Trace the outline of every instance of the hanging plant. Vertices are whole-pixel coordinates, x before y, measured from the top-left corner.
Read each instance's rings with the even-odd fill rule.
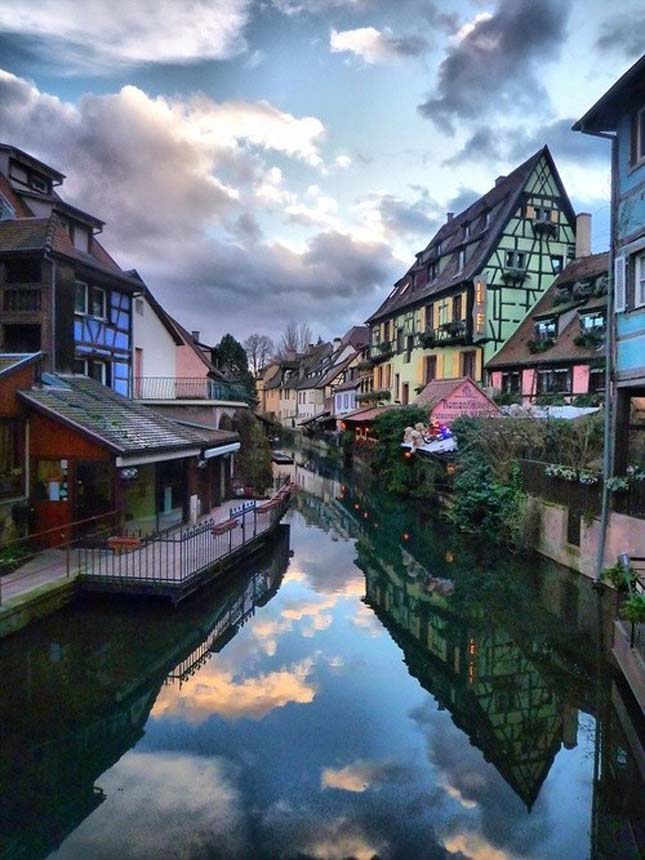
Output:
[[[608,479],[606,483],[608,490],[613,493],[624,492],[629,489],[629,477],[615,476]]]

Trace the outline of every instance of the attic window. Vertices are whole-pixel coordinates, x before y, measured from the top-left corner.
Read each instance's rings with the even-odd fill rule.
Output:
[[[534,322],[536,339],[543,340],[555,339],[557,332],[557,323],[555,317],[551,317]]]
[[[403,295],[408,289],[410,285],[410,281],[406,281],[406,282],[403,286],[400,294]]]
[[[583,333],[595,332],[600,333],[604,332],[605,328],[605,315],[603,311],[595,311],[597,312],[582,314],[580,316],[580,328]]]
[[[484,214],[484,219],[483,228],[485,229],[489,227],[490,221],[490,210],[486,210]]]
[[[434,281],[438,275],[438,264],[435,260],[428,268],[428,277],[430,281]]]
[[[4,196],[0,193],[0,221],[10,220],[14,220],[16,217],[16,213],[14,208]]]
[[[459,251],[458,258],[458,269],[460,272],[464,268],[466,260],[466,251],[464,247]]]
[[[470,236],[471,228],[469,223],[465,223],[464,225],[463,232],[464,238],[468,238]]]
[[[29,180],[29,184],[31,188],[41,193],[46,194],[49,190],[47,181],[41,177],[35,174],[31,174]]]
[[[510,250],[506,252],[506,267],[516,269],[524,269],[526,262],[526,253],[521,251],[512,251]]]

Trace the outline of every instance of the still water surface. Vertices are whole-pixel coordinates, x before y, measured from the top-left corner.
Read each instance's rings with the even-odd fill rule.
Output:
[[[372,490],[365,492],[311,462],[294,470],[300,492],[271,550],[235,575],[226,587],[202,592],[177,611],[145,603],[88,600],[0,644],[3,692],[0,704],[0,857],[75,860],[147,858],[289,858],[415,860],[629,860],[636,857],[640,796],[629,710],[603,662],[612,609],[583,579],[544,563],[518,561],[483,543],[468,546],[429,515]]]

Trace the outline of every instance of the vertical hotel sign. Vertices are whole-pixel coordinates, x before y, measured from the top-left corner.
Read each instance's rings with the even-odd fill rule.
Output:
[[[472,321],[473,341],[478,341],[486,337],[486,314],[487,286],[485,276],[481,275],[475,279],[474,286],[474,298],[472,316]]]

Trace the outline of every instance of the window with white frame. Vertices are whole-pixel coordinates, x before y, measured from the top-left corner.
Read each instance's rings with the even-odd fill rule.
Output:
[[[106,293],[104,289],[95,286],[91,286],[84,282],[80,281],[76,281],[75,286],[75,312],[79,314],[96,317],[102,319],[106,319]]]
[[[632,166],[636,166],[645,162],[645,106],[637,111],[633,117],[634,127],[632,133],[632,150],[630,159]]]
[[[75,373],[86,376],[95,380],[104,385],[108,385],[107,362],[99,360],[89,359],[81,359],[75,361],[74,366]]]
[[[636,256],[635,265],[635,274],[634,307],[640,307],[645,305],[645,252],[642,252]]]

